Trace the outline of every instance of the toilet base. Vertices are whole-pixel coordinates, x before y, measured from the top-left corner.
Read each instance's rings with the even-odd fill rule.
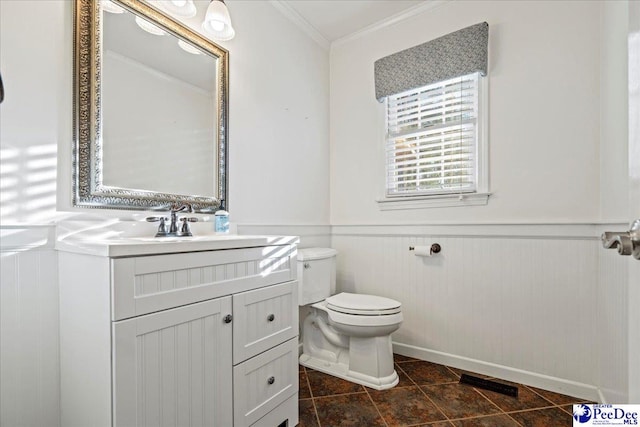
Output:
[[[304,366],[345,380],[366,386],[376,390],[384,390],[389,389],[398,384],[399,378],[395,370],[389,376],[383,377],[375,377],[349,370],[348,365],[344,363],[326,361],[303,353],[299,358],[299,363]]]

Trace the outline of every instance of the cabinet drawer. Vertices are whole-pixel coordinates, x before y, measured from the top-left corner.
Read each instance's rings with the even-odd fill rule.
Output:
[[[245,292],[233,295],[233,314],[234,318],[233,327],[234,338],[233,343],[233,355],[234,365],[243,361],[298,335],[298,285],[296,281],[285,283]]]
[[[250,427],[294,427],[299,424],[298,403],[298,393],[297,393],[290,397],[283,403],[253,424]]]
[[[298,340],[294,338],[286,342],[238,365],[233,368],[234,388],[234,427],[250,426],[284,402],[298,391]]]
[[[260,287],[285,282],[295,279],[295,245],[261,247],[173,254],[111,259],[112,276],[112,320],[119,320],[150,313]]]

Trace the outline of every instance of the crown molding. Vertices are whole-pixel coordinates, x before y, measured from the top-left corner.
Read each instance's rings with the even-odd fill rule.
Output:
[[[331,46],[331,42],[328,40],[293,8],[284,0],[269,0],[269,3],[302,30],[314,41],[325,50],[329,50]]]
[[[348,35],[335,40],[331,44],[332,48],[358,39],[384,28],[393,25],[429,10],[435,9],[453,0],[425,0],[425,2],[408,9],[404,11],[372,24]]]

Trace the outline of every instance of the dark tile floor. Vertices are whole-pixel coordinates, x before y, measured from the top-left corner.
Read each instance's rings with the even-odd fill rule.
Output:
[[[516,398],[458,383],[462,370],[402,356],[394,355],[395,364],[400,380],[396,387],[383,391],[378,391],[353,383],[301,366],[299,371],[300,385],[299,401],[300,427],[326,427],[349,426],[359,427],[382,426],[482,427],[530,426],[549,427],[572,426],[572,403],[584,402],[584,400],[522,385],[504,382],[518,387],[519,393]]]

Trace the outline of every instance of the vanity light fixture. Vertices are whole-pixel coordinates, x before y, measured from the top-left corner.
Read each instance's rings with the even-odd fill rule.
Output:
[[[116,14],[122,14],[124,11],[124,9],[116,4],[109,0],[106,0],[101,2],[101,6],[104,11]]]
[[[229,12],[225,3],[224,0],[212,0],[208,7],[206,13],[202,26],[205,32],[217,40],[222,41],[230,40],[235,36],[235,32],[232,26]]]
[[[185,51],[191,54],[197,55],[201,55],[201,51],[190,44],[182,40],[178,40],[178,44],[180,48],[181,48]]]
[[[193,0],[156,0],[154,3],[172,15],[177,17],[190,18],[196,16],[197,10]]]
[[[136,24],[142,29],[147,32],[154,35],[162,35],[166,34],[164,31],[142,18],[136,15],[135,20]]]

